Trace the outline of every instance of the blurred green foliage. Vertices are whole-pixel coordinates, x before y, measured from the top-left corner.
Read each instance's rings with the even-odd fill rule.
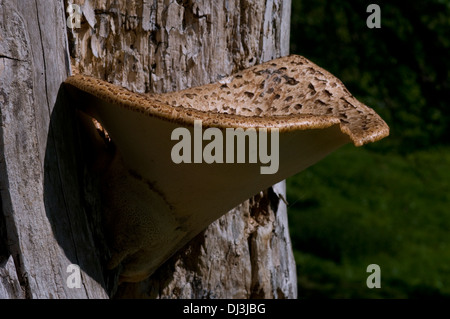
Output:
[[[287,181],[287,197],[289,204],[289,220],[292,240],[298,267],[299,297],[318,297],[355,298],[387,297],[392,298],[450,296],[450,148],[414,152],[407,155],[376,153],[370,150],[347,145],[315,165]],[[380,265],[382,274],[382,289],[368,289],[366,285],[366,266],[373,263]]]
[[[435,144],[450,144],[450,34],[450,0],[410,1],[393,0],[388,1],[334,0],[293,0],[292,5],[291,32],[291,52],[305,56],[332,73],[342,80],[352,94],[373,108],[384,118],[391,128],[390,144],[385,146],[395,150],[405,152]],[[377,3],[381,9],[381,29],[369,29],[366,25],[366,20],[370,13],[365,12],[369,3]]]
[[[291,53],[303,55],[340,78],[355,97],[376,110],[390,126],[391,135],[382,141],[360,148],[349,145],[337,151],[312,167],[288,180],[289,223],[298,270],[299,298],[423,298],[450,297],[450,106],[450,49],[450,0],[412,1],[292,0]],[[381,266],[381,289],[368,289],[366,285],[366,266],[373,263]],[[367,7],[372,2],[381,7],[381,29],[369,29],[366,25]]]

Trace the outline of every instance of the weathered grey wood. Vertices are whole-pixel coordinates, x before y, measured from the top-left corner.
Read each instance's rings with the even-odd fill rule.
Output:
[[[0,262],[0,299],[22,299],[25,297],[18,279],[12,256],[9,256],[9,258],[2,262]]]
[[[66,30],[63,1],[23,1],[0,0],[0,107],[1,112],[0,149],[0,180],[2,207],[5,224],[8,253],[14,258],[7,258],[7,267],[2,269],[12,277],[13,259],[17,277],[26,298],[107,298],[97,249],[90,228],[93,224],[85,215],[80,173],[83,165],[77,156],[77,132],[73,119],[76,113],[65,108],[62,96],[57,100],[59,86],[69,73],[70,64],[67,55]],[[70,288],[65,284],[68,275],[66,271],[68,264],[78,264],[82,270],[82,288]],[[5,290],[17,291],[14,279]]]
[[[72,63],[75,71],[104,79],[137,92],[167,92],[213,82],[238,70],[281,56],[287,55],[289,50],[290,0],[267,0],[173,1],[165,0],[143,1],[75,0],[77,4],[83,5],[87,17],[80,28],[70,32]],[[245,202],[214,223],[168,261],[150,278],[138,284],[121,284],[115,297],[121,298],[295,298],[297,293],[295,265],[288,231],[284,181]]]
[[[0,207],[0,299],[24,299],[24,292],[21,287],[19,280],[18,280],[13,258],[9,254],[7,245],[6,232],[6,227],[4,217]],[[0,198],[0,205],[1,203],[1,196]]]

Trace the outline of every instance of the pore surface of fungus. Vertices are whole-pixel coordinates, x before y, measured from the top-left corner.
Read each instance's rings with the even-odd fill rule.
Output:
[[[109,163],[103,178],[103,190],[105,225],[109,235],[112,254],[109,267],[122,266],[121,281],[140,281],[152,273],[177,250],[224,213],[260,191],[308,167],[349,141],[358,146],[381,139],[389,134],[389,127],[374,111],[354,98],[336,77],[303,57],[290,55],[243,70],[216,83],[165,94],[138,94],[89,76],[75,75],[66,80],[65,87],[76,107],[94,118],[105,128],[116,148],[116,153]],[[227,129],[266,129],[270,135],[278,133],[279,164],[276,172],[261,175],[261,163],[248,162],[238,163],[207,163],[203,161],[175,164],[170,154],[175,143],[171,138],[173,131],[182,126],[195,135],[195,121],[201,121],[201,132],[213,127],[225,133]],[[246,147],[251,149],[250,140]]]

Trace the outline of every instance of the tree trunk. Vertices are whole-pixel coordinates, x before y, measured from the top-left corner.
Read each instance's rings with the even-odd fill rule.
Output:
[[[105,289],[101,264],[90,230],[93,223],[87,220],[83,203],[82,184],[78,175],[80,166],[75,151],[76,139],[73,117],[69,110],[58,105],[58,89],[69,73],[69,58],[67,54],[66,29],[63,3],[58,1],[16,1],[0,0],[0,107],[1,112],[0,149],[0,180],[2,211],[0,218],[0,297],[13,298],[104,298],[108,296]],[[82,284],[80,288],[71,288],[66,284],[68,279],[67,266],[77,264],[82,269],[81,278]]]
[[[57,96],[59,85],[69,73],[71,64],[74,71],[95,76],[137,92],[167,92],[210,83],[241,69],[288,54],[289,38],[290,0],[252,0],[188,1],[148,0],[139,1],[79,0],[73,2],[82,6],[83,17],[80,28],[68,29],[63,11],[68,3],[37,1],[35,7],[27,7],[28,1],[0,1],[0,80],[1,125],[0,166],[1,194],[3,217],[0,221],[0,297],[15,298],[103,298],[109,295],[118,298],[295,298],[297,294],[295,266],[288,231],[284,181],[263,191],[234,209],[212,224],[169,260],[149,278],[141,283],[116,285],[116,274],[103,270],[108,253],[101,233],[98,194],[95,178],[89,175],[80,143],[84,134],[77,125],[75,112],[62,106],[63,96]],[[79,264],[82,276],[82,288],[68,288],[66,268],[70,264]],[[71,63],[67,60],[65,36],[67,29]]]

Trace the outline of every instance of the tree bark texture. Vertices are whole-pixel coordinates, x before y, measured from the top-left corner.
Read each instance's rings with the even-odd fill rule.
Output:
[[[0,258],[0,298],[104,298],[108,296],[104,288],[103,275],[89,226],[93,224],[87,220],[84,208],[81,183],[78,177],[78,167],[74,144],[76,140],[73,115],[57,107],[59,86],[69,74],[70,62],[67,54],[66,25],[63,3],[58,1],[14,1],[0,0],[0,108],[1,112],[0,149],[0,183],[2,204]],[[76,264],[85,270],[81,273],[83,286],[75,289],[67,287],[67,267],[71,264]]]
[[[167,92],[214,82],[238,70],[288,54],[289,38],[290,0],[221,0],[217,1],[191,0],[145,0],[141,1],[109,0],[73,0],[83,9],[81,28],[67,29],[64,11],[69,2],[0,0],[0,94],[1,116],[0,172],[2,211],[0,222],[0,298],[106,298],[112,296],[119,298],[295,298],[297,294],[295,265],[288,230],[284,181],[262,191],[217,220],[177,253],[149,278],[141,283],[116,285],[116,274],[105,271],[103,266],[108,256],[100,228],[98,192],[95,179],[88,172],[80,143],[83,134],[77,124],[75,111],[64,109],[62,92],[58,95],[59,86],[72,69],[76,72],[95,76],[137,92]],[[80,265],[83,285],[80,289],[67,288],[68,264]],[[66,54],[68,49],[70,53],[70,63]],[[68,34],[68,47],[65,41]]]
[[[82,6],[86,20],[81,29],[76,30],[68,37],[72,39],[72,62],[77,72],[93,75],[138,92],[167,92],[210,83],[241,69],[281,56],[288,55],[289,35],[290,1],[237,0],[228,1],[90,1],[74,1]],[[199,298],[290,298],[296,297],[296,280],[295,267],[288,233],[284,183],[280,183],[245,202],[214,223],[162,266],[160,270],[142,283],[121,285],[116,297]]]

